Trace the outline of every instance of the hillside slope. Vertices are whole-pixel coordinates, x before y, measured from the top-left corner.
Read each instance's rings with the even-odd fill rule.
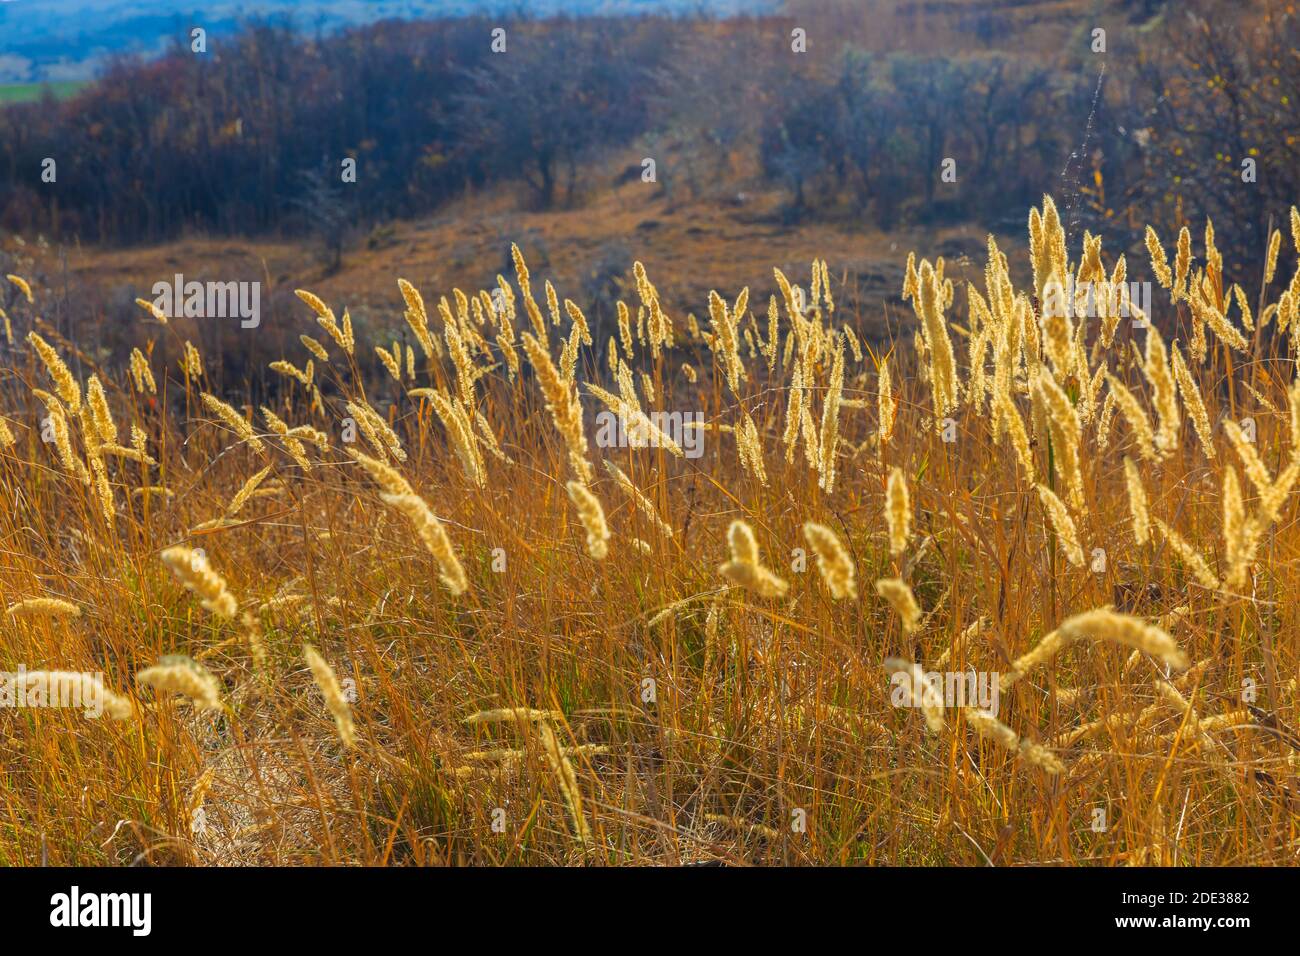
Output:
[[[768,296],[777,292],[770,263],[803,282],[813,255],[828,260],[839,306],[869,338],[884,336],[887,303],[897,302],[906,250],[922,242],[953,260],[955,277],[963,274],[965,257],[979,258],[986,233],[974,227],[905,228],[886,234],[872,227],[830,222],[784,223],[779,212],[786,198],[777,190],[751,191],[738,187],[722,196],[670,203],[661,186],[637,181],[606,187],[581,208],[525,212],[509,187],[459,201],[431,218],[389,224],[351,242],[336,273],[325,272],[307,241],[190,238],[162,245],[117,249],[81,246],[61,251],[8,241],[7,250],[33,261],[33,271],[57,286],[66,277],[79,301],[99,304],[105,321],[138,318],[133,301],[178,272],[198,281],[261,281],[265,328],[303,332],[310,320],[291,291],[309,287],[341,311],[345,306],[382,342],[404,329],[395,275],[407,278],[431,296],[493,287],[497,273],[510,274],[509,247],[515,241],[525,250],[539,280],[551,279],[562,297],[574,298],[598,324],[611,318],[615,300],[636,301],[635,290],[629,286],[633,261],[644,262],[672,314],[705,316],[710,289],[732,298],[748,285],[756,313],[764,314]],[[1012,249],[1023,240],[1015,233],[1002,239]]]

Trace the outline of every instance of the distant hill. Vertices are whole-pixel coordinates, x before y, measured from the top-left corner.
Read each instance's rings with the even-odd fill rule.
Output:
[[[780,0],[526,0],[318,0],[306,4],[290,0],[31,0],[0,0],[0,84],[39,83],[89,79],[106,58],[116,54],[155,54],[197,26],[205,27],[210,38],[232,34],[242,22],[255,18],[289,18],[300,30],[327,31],[392,18],[417,19],[524,11],[531,16],[576,15],[685,14],[699,12],[722,16],[743,13],[770,12],[780,7]]]

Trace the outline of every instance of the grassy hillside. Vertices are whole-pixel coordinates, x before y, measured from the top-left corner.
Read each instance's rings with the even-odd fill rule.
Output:
[[[45,320],[61,289],[6,282],[11,341],[0,390],[1,600],[7,618],[0,662],[32,698],[0,713],[10,768],[0,776],[0,863],[11,864],[679,864],[1286,864],[1296,838],[1300,553],[1300,387],[1294,379],[1300,213],[1294,212],[1279,267],[1257,277],[1248,320],[1222,276],[1213,235],[1130,262],[1127,275],[1152,280],[1173,324],[1164,335],[1109,307],[1087,324],[1045,309],[1016,282],[996,244],[969,292],[929,249],[907,270],[902,302],[926,331],[872,351],[849,333],[820,265],[793,270],[774,310],[724,281],[696,325],[657,296],[674,277],[650,267],[625,297],[633,318],[612,340],[590,336],[581,293],[562,285],[552,312],[539,274],[519,260],[503,272],[501,296],[423,283],[386,296],[417,342],[409,351],[353,323],[333,297],[299,296],[294,342],[275,369],[286,387],[266,406],[226,371],[234,351],[195,349],[183,326],[135,311],[153,343],[128,363],[96,361],[93,340],[63,337]],[[1067,243],[1054,205],[1035,212],[1034,271],[1103,280],[1117,259],[1101,242]],[[593,423],[607,405],[642,437],[623,443]],[[660,412],[699,412],[706,428],[687,433]],[[31,705],[76,687],[82,708]],[[985,682],[961,697],[942,674]]]
[[[319,41],[253,30],[219,57],[130,64],[58,110],[32,104],[32,86],[2,88],[0,162],[0,648],[0,865],[679,865],[1294,865],[1300,834],[1300,167],[1297,139],[1296,13],[1260,0],[1261,31],[1186,17],[1165,25],[1161,3],[1005,0],[790,0],[783,18],[707,23],[596,20],[512,26],[513,60],[486,51],[483,21],[388,25]],[[257,290],[260,321],[160,312],[147,300],[172,277]],[[808,27],[809,56],[786,55],[794,26]],[[1098,21],[1111,37],[1105,59],[1087,46]],[[58,181],[39,182],[41,158],[58,151]],[[340,176],[340,158],[357,156],[361,177]]]
[[[794,272],[806,267],[807,249],[819,249],[832,264],[841,310],[868,339],[885,335],[888,302],[892,308],[902,274],[898,251],[921,241],[944,251],[955,274],[975,278],[984,233],[968,225],[906,229],[887,234],[872,227],[812,222],[787,226],[779,220],[783,197],[775,190],[736,190],[729,198],[668,201],[661,190],[640,181],[603,187],[590,203],[573,210],[523,212],[509,189],[453,203],[440,216],[388,225],[354,237],[337,271],[324,271],[307,242],[192,239],[162,245],[116,249],[88,245],[66,250],[26,248],[38,273],[66,270],[77,297],[101,303],[102,341],[141,344],[131,302],[180,270],[194,277],[236,277],[264,282],[265,337],[292,327],[297,310],[291,290],[308,285],[349,310],[378,334],[402,335],[402,318],[392,307],[393,276],[398,273],[429,287],[485,288],[510,267],[509,246],[516,239],[527,252],[538,275],[581,292],[593,322],[603,329],[613,328],[614,302],[632,289],[632,262],[638,259],[661,275],[660,296],[675,312],[703,314],[709,289],[750,287],[759,302],[778,292],[766,262]],[[260,354],[266,338],[239,344]],[[1003,238],[1012,248],[1024,241],[1013,233]]]

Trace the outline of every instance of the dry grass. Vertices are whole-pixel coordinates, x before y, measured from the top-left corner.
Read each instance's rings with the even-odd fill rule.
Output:
[[[1157,289],[1161,343],[1127,319],[1044,316],[1035,290],[1016,291],[994,247],[989,270],[968,287],[940,260],[909,264],[906,290],[918,317],[892,349],[849,343],[831,305],[827,269],[778,281],[778,339],[762,304],[727,289],[709,307],[709,324],[666,311],[649,274],[639,273],[625,341],[586,344],[581,311],[535,302],[527,279],[499,301],[454,295],[427,314],[414,288],[401,289],[421,354],[386,362],[311,295],[298,332],[324,325],[340,352],[305,346],[273,408],[219,386],[221,357],[151,370],[156,399],[139,366],[104,368],[35,321],[44,289],[10,307],[16,341],[39,328],[44,336],[0,385],[0,417],[16,441],[0,450],[0,598],[4,670],[100,674],[127,718],[91,720],[75,709],[1,710],[0,864],[193,863],[800,863],[1293,863],[1300,848],[1296,609],[1300,558],[1293,487],[1300,472],[1295,306],[1278,277],[1259,294],[1248,329],[1213,258],[1178,255],[1174,300]],[[704,412],[703,457],[676,456],[668,447],[599,448],[591,435],[592,383],[627,410]],[[1000,673],[1006,685],[996,718],[947,707],[892,707],[890,676],[941,668]],[[1089,236],[1072,262],[1050,201],[1030,224],[1035,285],[1057,275],[1104,281],[1100,244]],[[141,435],[125,450],[106,441],[111,427]],[[178,334],[140,312],[159,338]],[[878,397],[886,358],[891,395]]]
[[[639,182],[598,189],[587,204],[572,210],[521,211],[510,192],[498,190],[454,201],[437,217],[395,223],[393,241],[370,248],[364,243],[348,252],[339,271],[326,276],[300,243],[259,238],[186,238],[160,245],[121,247],[88,243],[66,249],[68,275],[102,307],[78,312],[79,329],[96,322],[103,306],[121,286],[148,291],[160,276],[171,277],[178,262],[195,274],[262,281],[265,322],[290,322],[291,290],[304,285],[332,304],[349,302],[354,316],[391,332],[402,327],[402,303],[394,294],[394,277],[404,276],[426,292],[477,288],[507,267],[503,252],[514,239],[523,245],[538,276],[536,296],[547,311],[540,289],[543,277],[549,278],[592,317],[593,305],[582,300],[584,284],[597,264],[608,257],[623,267],[637,257],[655,277],[666,306],[677,316],[705,310],[708,289],[771,288],[771,265],[793,268],[816,250],[833,264],[837,282],[848,276],[840,299],[862,301],[864,326],[875,336],[886,326],[882,301],[895,302],[901,258],[911,246],[977,249],[983,234],[966,224],[928,228],[906,227],[887,233],[865,223],[781,222],[784,191],[741,176],[718,187],[719,196],[668,202]],[[37,261],[30,271],[61,272],[61,260],[55,252],[30,245],[5,251]],[[611,163],[640,163],[644,149],[618,155]],[[373,347],[391,346],[391,335],[366,341],[364,350],[373,356]],[[102,325],[105,337],[120,335],[115,315]],[[303,322],[296,330],[326,342],[320,331]],[[465,231],[466,221],[483,221],[485,229]],[[291,357],[300,368],[307,352]],[[372,370],[386,375],[376,356]],[[172,320],[183,328],[189,320]]]

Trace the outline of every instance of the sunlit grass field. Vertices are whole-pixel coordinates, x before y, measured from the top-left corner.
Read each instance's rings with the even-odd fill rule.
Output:
[[[1030,215],[1027,270],[990,243],[987,264],[957,265],[916,250],[887,341],[855,335],[871,317],[836,310],[836,263],[813,258],[805,275],[777,275],[771,301],[720,288],[692,314],[668,314],[651,275],[638,267],[617,328],[598,329],[516,251],[514,273],[489,290],[417,289],[394,276],[392,310],[405,316],[402,340],[373,341],[332,305],[302,290],[301,350],[272,365],[282,387],[268,400],[222,386],[222,354],[202,354],[164,313],[141,303],[151,346],[104,365],[41,318],[49,292],[35,275],[6,282],[7,359],[0,387],[0,666],[29,703],[0,710],[0,864],[768,864],[1291,864],[1300,848],[1298,563],[1300,216],[1277,234],[1251,289],[1227,285],[1211,225],[1147,240],[1151,258],[1126,262],[1089,234],[1067,237],[1050,198]],[[997,703],[947,700],[934,681],[969,672],[1000,687]],[[103,704],[102,716],[31,703],[73,687]],[[1119,290],[1151,283],[1150,323]],[[621,418],[628,440],[612,443],[596,423],[602,410]]]

